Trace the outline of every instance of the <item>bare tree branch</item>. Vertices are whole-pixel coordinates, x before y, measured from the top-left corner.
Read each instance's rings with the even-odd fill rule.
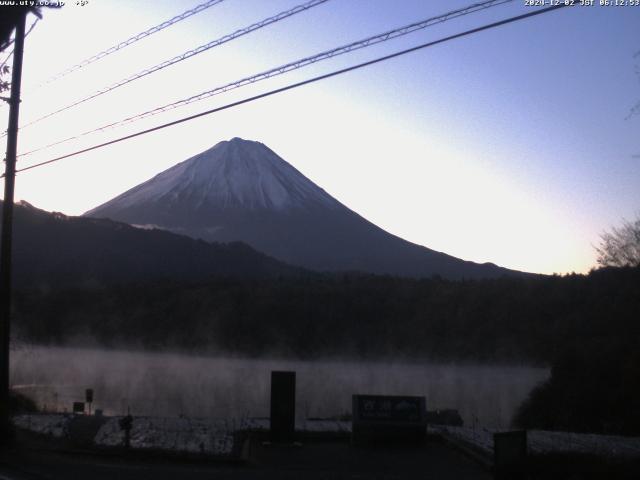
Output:
[[[633,221],[623,220],[622,226],[618,228],[614,227],[608,232],[604,232],[601,236],[600,246],[595,247],[598,256],[597,261],[599,265],[604,267],[609,266],[617,267],[630,266],[640,266],[640,215]]]

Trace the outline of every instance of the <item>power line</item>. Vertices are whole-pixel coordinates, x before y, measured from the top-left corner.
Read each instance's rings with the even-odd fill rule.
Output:
[[[35,26],[38,22],[40,19],[40,17],[37,17],[31,25],[25,34],[25,39],[31,33]]]
[[[13,48],[2,62],[0,65],[0,70],[4,67],[11,58],[13,56],[14,50]]]
[[[83,98],[36,119],[22,126],[21,128],[26,128],[43,120],[105,94],[134,81],[192,57],[218,46],[289,17],[307,10],[324,3],[329,0],[311,0],[306,3],[296,6],[288,10],[284,11],[229,34],[190,50],[154,66],[141,71],[93,93]]]
[[[0,48],[1,46],[3,51],[4,50],[10,46],[14,44],[14,38],[10,38],[5,44],[1,45],[0,44]]]
[[[225,0],[209,0],[172,18],[133,36],[74,65],[54,75],[36,87],[37,88],[47,85],[69,74],[122,49],[138,41],[205,10]]]
[[[205,116],[248,103],[303,86],[356,70],[439,44],[490,29],[560,9],[572,5],[567,2],[548,7],[488,24],[442,38],[361,63],[279,88],[189,116],[102,143],[16,170],[16,172],[22,172],[53,163],[71,157],[153,132]]]
[[[399,37],[433,25],[489,8],[514,1],[512,0],[491,0],[478,3],[437,16],[388,31],[307,57],[280,66],[227,84],[175,102],[101,126],[29,151],[19,155],[23,157],[88,135],[133,122],[220,94],[292,71],[315,63]]]

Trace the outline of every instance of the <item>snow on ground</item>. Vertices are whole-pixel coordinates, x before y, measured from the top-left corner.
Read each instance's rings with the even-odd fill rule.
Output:
[[[565,453],[591,454],[607,458],[640,458],[640,437],[627,437],[607,435],[588,434],[565,432],[557,432],[532,430],[527,432],[529,452],[534,454]],[[493,456],[493,434],[497,431],[484,429],[476,429],[468,427],[433,426],[435,431],[454,441],[460,441],[474,447],[489,456]]]
[[[533,453],[558,452],[589,453],[605,457],[628,458],[640,458],[640,438],[636,437],[627,437],[607,435],[587,434],[581,434],[565,432],[537,431],[532,431],[529,435],[530,448]]]
[[[179,417],[134,417],[130,437],[130,448],[205,454],[219,456],[233,455],[235,434],[244,431],[265,431],[269,429],[269,418],[224,419]],[[534,454],[559,453],[572,453],[591,454],[608,458],[640,458],[640,437],[629,437],[561,432],[539,431],[528,431],[529,451]],[[497,431],[479,428],[430,425],[429,431],[443,436],[451,441],[471,446],[489,458],[493,457],[493,434]],[[12,417],[17,427],[57,438],[68,437],[69,425],[74,416],[67,414],[26,414]],[[95,436],[94,444],[105,447],[115,447],[124,445],[124,433],[120,427],[121,417],[108,417]],[[351,422],[318,419],[298,421],[295,429],[300,432],[350,433]]]
[[[143,417],[134,417],[130,437],[130,447],[136,449],[167,450],[171,451],[215,455],[231,455],[233,451],[234,441],[233,433],[240,430],[240,423],[235,420],[195,418]],[[111,417],[100,429],[95,438],[95,444],[99,446],[123,446],[125,437],[119,423],[122,417]]]
[[[68,415],[52,414],[38,414],[34,415],[27,414],[23,415],[18,415],[13,417],[13,424],[17,427],[37,433],[54,437],[55,438],[61,438],[67,436],[69,423],[72,417]]]
[[[134,449],[159,450],[220,456],[231,456],[234,452],[234,439],[236,433],[244,431],[267,431],[269,427],[269,418],[222,419],[179,417],[134,417],[130,434],[130,447]],[[17,427],[57,438],[69,437],[69,424],[75,416],[67,414],[26,414],[13,417],[13,422]],[[120,426],[121,417],[108,417],[97,433],[94,440],[95,445],[103,447],[115,447],[124,446],[126,436]],[[351,428],[350,422],[343,422],[331,420],[307,420],[296,423],[297,431],[316,432],[328,432],[349,433]]]
[[[296,420],[295,430],[299,432],[316,433],[351,433],[351,422],[327,419],[316,419],[308,420]],[[240,429],[246,431],[265,431],[269,430],[270,424],[269,418],[248,418],[241,420]]]
[[[296,430],[304,432],[324,432],[347,433],[351,433],[352,427],[350,421],[326,420],[305,420],[296,424]]]

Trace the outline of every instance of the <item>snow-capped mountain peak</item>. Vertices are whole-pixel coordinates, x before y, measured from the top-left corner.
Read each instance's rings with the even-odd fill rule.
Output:
[[[273,210],[304,209],[312,206],[337,207],[338,202],[263,144],[258,142],[245,140],[237,137],[228,141],[224,141],[205,151],[164,171],[148,181],[121,195],[106,204],[112,207],[123,207],[141,202],[158,201],[169,204],[187,202],[191,207],[199,208],[207,205],[219,208],[239,208],[255,210]]]

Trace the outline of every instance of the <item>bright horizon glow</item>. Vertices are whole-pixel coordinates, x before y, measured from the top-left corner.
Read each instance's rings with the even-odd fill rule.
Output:
[[[17,175],[16,196],[44,209],[76,216],[223,140],[238,137],[262,142],[335,198],[381,228],[407,240],[467,260],[540,273],[586,272],[595,265],[595,245],[602,231],[635,214],[640,207],[639,135],[640,116],[625,119],[640,95],[634,68],[640,7],[572,7],[460,39],[373,66]],[[59,11],[47,11],[26,42],[21,124],[184,51],[303,2],[294,0],[228,0],[41,89],[30,88],[66,67],[202,2],[91,0],[83,8],[70,3]],[[467,5],[464,1],[332,1],[221,46],[21,131],[18,149],[23,152],[82,131],[330,48]],[[519,0],[315,65],[114,130],[19,160],[20,167],[346,66],[530,10]]]

